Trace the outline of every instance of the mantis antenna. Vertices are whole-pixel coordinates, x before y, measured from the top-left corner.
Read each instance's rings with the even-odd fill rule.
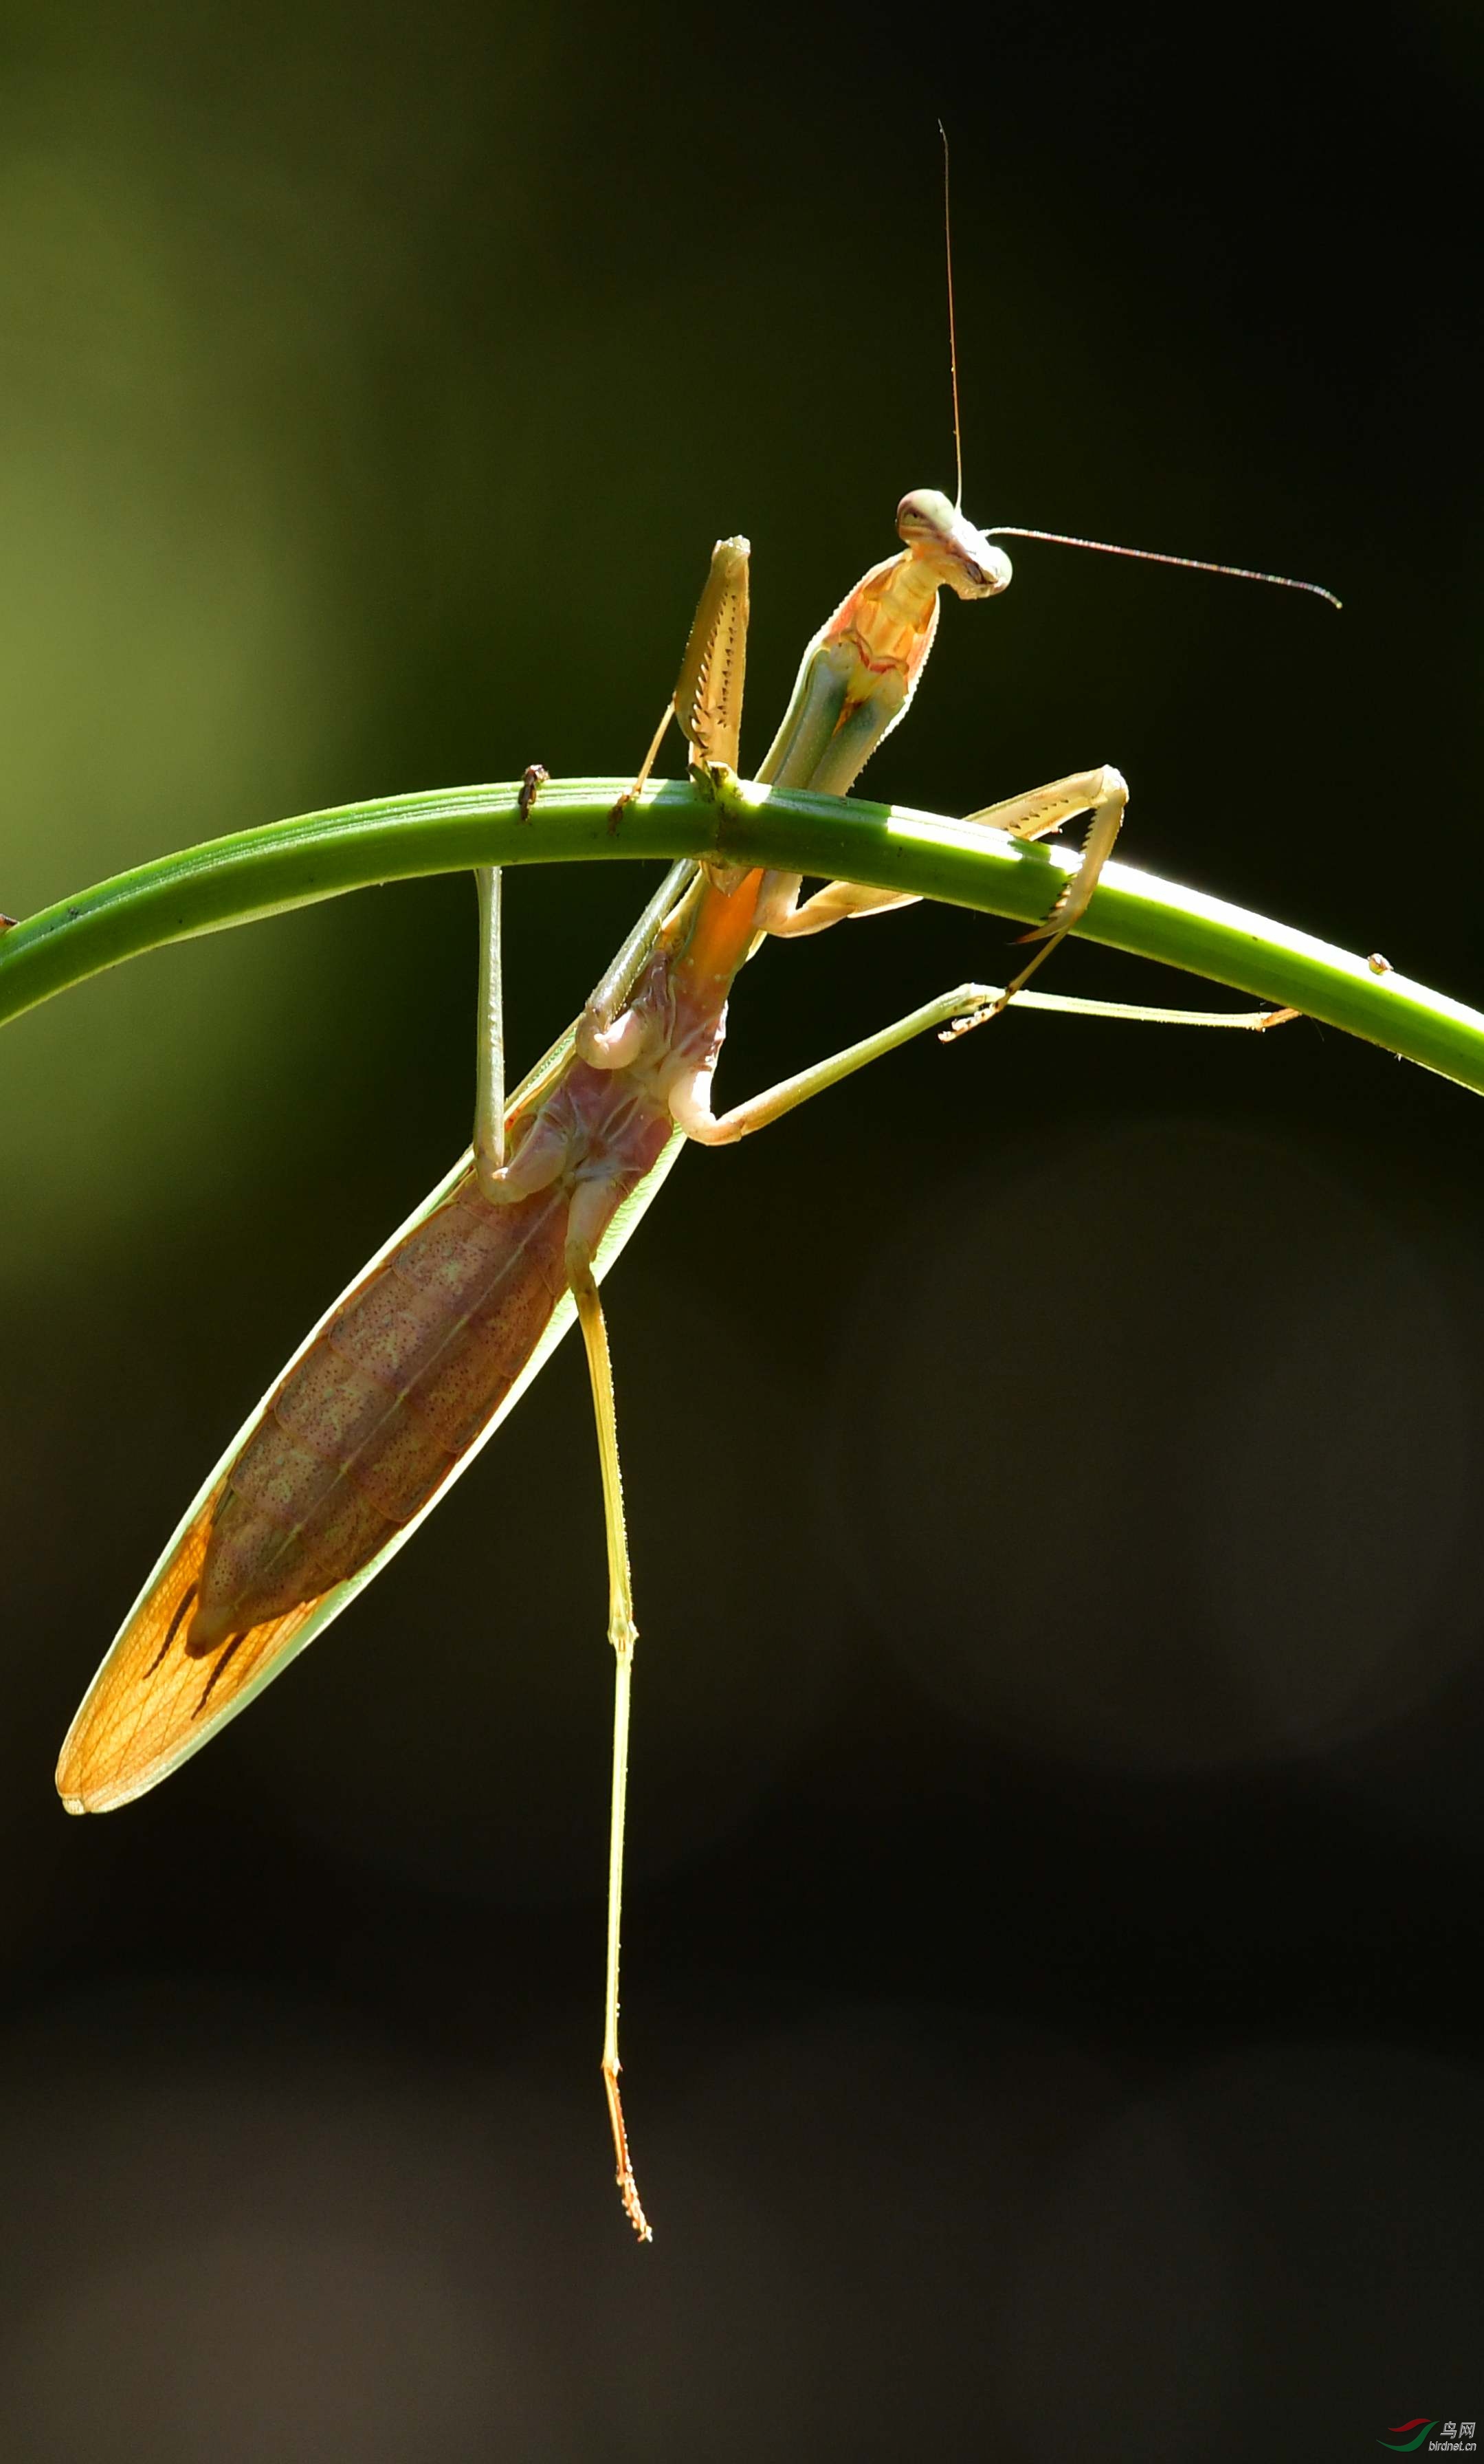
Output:
[[[949,149],[946,129],[940,119],[938,123],[943,154],[944,231],[947,279],[951,398],[955,451],[956,494],[954,503],[955,513],[961,513],[963,493],[963,466],[961,427],[956,358],[956,341],[951,248],[949,184]]]
[[[1176,555],[1143,550],[1087,539],[1017,526],[1001,525],[985,531],[985,538],[1011,536],[1043,542],[1063,544],[1124,558],[1268,583],[1318,596],[1339,610],[1342,604],[1338,596],[1323,586],[1306,581]]]
[[[1140,549],[1027,527],[1001,525],[984,531],[988,539],[1010,536],[1046,543],[1062,544],[1115,556],[1268,583],[1316,596],[1339,610],[1342,602],[1325,587],[1305,581],[1202,560]],[[949,147],[945,124],[938,121],[943,156],[943,199],[951,394],[956,474],[955,513],[961,513],[963,494],[962,436],[957,366],[949,184]]]

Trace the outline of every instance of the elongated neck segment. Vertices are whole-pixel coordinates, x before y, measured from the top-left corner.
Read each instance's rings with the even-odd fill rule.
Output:
[[[732,981],[749,956],[755,936],[758,900],[767,874],[755,868],[726,888],[709,879],[701,891],[683,944],[671,964],[670,975],[675,990],[700,1010],[718,1015],[727,1001]]]
[[[757,775],[762,782],[845,795],[876,747],[904,715],[931,648],[936,628],[939,589],[947,585],[963,599],[994,596],[1009,584],[1011,561],[937,491],[913,491],[899,506],[897,527],[906,546],[901,554],[870,569],[807,648],[783,724]]]

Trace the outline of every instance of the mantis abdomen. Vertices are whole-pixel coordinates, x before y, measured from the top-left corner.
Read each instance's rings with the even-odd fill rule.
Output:
[[[471,1176],[338,1309],[274,1395],[232,1467],[211,1528],[185,1648],[195,1658],[323,1593],[360,1571],[422,1508],[501,1402],[529,1358],[562,1291],[568,1195],[559,1184],[513,1206],[491,1206]]]

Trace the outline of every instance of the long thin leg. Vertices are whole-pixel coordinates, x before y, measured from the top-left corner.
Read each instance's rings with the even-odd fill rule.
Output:
[[[618,2036],[620,1949],[627,1764],[633,1658],[636,1636],[611,1365],[604,1317],[588,1250],[579,1236],[569,1240],[565,1265],[586,1350],[598,1433],[607,1548],[609,1594],[608,1636],[615,1654],[615,1681],[604,2035],[601,2067],[614,2143],[618,2185],[626,2215],[641,2241],[653,2238],[636,2188],[618,2081],[621,2068]]]
[[[671,1115],[687,1135],[706,1145],[730,1144],[764,1127],[804,1102],[923,1033],[936,1029],[943,1040],[950,1040],[964,1020],[972,1024],[1004,1005],[1003,989],[969,983],[947,992],[873,1035],[827,1058],[717,1117],[709,1101],[714,1060],[700,1065],[677,1083],[669,1097]],[[1068,997],[1022,993],[1015,1006],[1162,1024],[1184,1024],[1260,1031],[1297,1016],[1294,1011],[1202,1012],[1148,1008]]]
[[[476,1103],[472,1144],[475,1167],[484,1195],[494,1202],[513,1202],[551,1183],[568,1159],[569,1136],[566,1128],[544,1114],[537,1117],[513,1162],[506,1162],[505,1117],[506,1101],[500,910],[501,873],[496,868],[475,868],[481,920],[480,962],[476,1038]],[[623,1066],[622,1035],[616,1045],[612,1031],[613,1010],[626,996],[662,926],[675,912],[701,868],[687,859],[671,867],[593,994],[575,1033],[578,1049],[600,1066]]]
[[[625,804],[636,799],[645,785],[671,721],[676,713],[673,698],[666,707],[631,788],[627,791],[622,801]]]
[[[619,1066],[609,1057],[607,1040],[663,925],[671,918],[701,871],[696,861],[683,858],[672,865],[591,994],[577,1028],[578,1046],[583,1057],[600,1066]]]
[[[482,1171],[498,1172],[504,1168],[506,1087],[503,1007],[503,972],[501,928],[501,869],[487,867],[474,869],[480,918],[480,951],[476,1048],[476,1100],[472,1148]]]

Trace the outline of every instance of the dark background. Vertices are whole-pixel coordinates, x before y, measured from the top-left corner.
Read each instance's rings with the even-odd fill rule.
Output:
[[[64,1821],[49,1775],[72,1707],[186,1498],[314,1317],[459,1151],[471,1103],[472,892],[452,879],[365,895],[151,957],[22,1022],[4,1040],[0,1401],[7,1712],[0,1739],[0,2454],[175,2458],[1357,2456],[1412,2414],[1480,2414],[1483,1614],[1476,1576],[1484,1349],[1480,1110],[1466,1093],[1311,1024],[1259,1042],[1013,1018],[957,1049],[915,1048],[737,1153],[687,1157],[609,1287],[642,1618],[625,1966],[628,2108],[656,2245],[633,2250],[612,2193],[599,2072],[609,1699],[599,1497],[580,1357],[569,1345],[466,1484],[323,1645],[165,1789],[109,1822]],[[796,11],[786,20],[596,8],[25,8],[0,36],[0,906],[18,914],[160,850],[326,803],[477,779],[631,768],[673,673],[711,539],[743,528],[754,544],[750,747],[765,744],[806,638],[891,534],[906,487],[951,483],[935,115],[951,130],[969,510],[1311,576],[1342,592],[1342,617],[1297,598],[1024,546],[1003,604],[947,611],[935,664],[869,790],[950,812],[1108,758],[1133,783],[1125,854],[1478,1000],[1471,223],[1484,42],[1464,0],[1329,21],[1303,7],[1193,15],[992,6],[966,37],[931,12]],[[736,999],[724,1089],[742,1094],[960,978],[1003,971],[1006,928],[926,911],[766,955]],[[615,866],[521,874],[509,895],[513,1044],[532,1058],[577,1006],[646,885]],[[1181,982],[1076,949],[1059,986],[1179,1000]]]

